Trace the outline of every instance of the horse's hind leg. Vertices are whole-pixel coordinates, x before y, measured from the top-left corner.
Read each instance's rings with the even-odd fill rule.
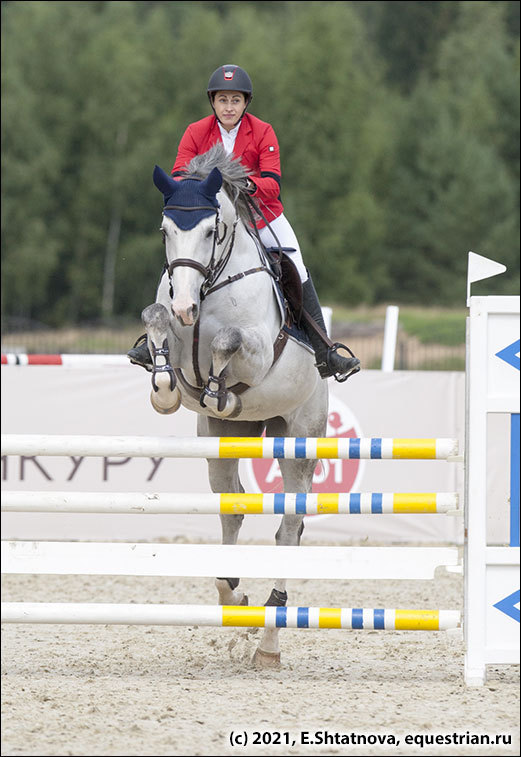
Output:
[[[279,463],[283,478],[285,492],[302,493],[311,492],[313,475],[317,460],[300,460],[280,459]],[[272,436],[300,436],[304,435],[315,436],[324,436],[326,431],[327,409],[327,399],[323,405],[323,410],[318,412],[314,423],[308,423],[304,428],[297,420],[286,425],[280,418],[274,419],[267,424],[267,435]],[[254,664],[260,667],[278,667],[280,662],[279,629],[265,629],[253,659]],[[304,515],[284,515],[276,535],[276,544],[282,546],[299,546],[304,527]],[[280,578],[275,581],[274,586],[266,605],[286,606],[287,601],[286,584],[286,579]]]
[[[227,492],[231,493],[244,492],[239,476],[239,459],[222,460],[207,459],[211,490],[218,493]],[[202,416],[198,416],[198,436],[220,436],[233,435],[260,436],[264,423],[235,423],[223,421]],[[215,583],[219,596],[219,605],[248,605],[248,599],[242,590],[238,588],[240,579],[236,577],[217,577]],[[222,544],[231,545],[236,544],[244,516],[240,514],[224,514],[220,516],[222,531]]]
[[[265,629],[253,658],[253,662],[256,666],[266,668],[279,667],[280,661],[279,629]],[[298,546],[304,528],[302,515],[289,515],[283,516],[281,524],[276,534],[276,544],[282,546]],[[265,606],[281,606],[285,607],[287,602],[286,579],[276,579],[273,589],[267,601]]]
[[[280,465],[284,480],[284,487],[286,492],[306,492],[311,490],[312,479],[316,461],[312,460],[299,461],[287,460],[279,460]],[[253,658],[254,664],[260,667],[278,667],[280,663],[279,629],[265,629]],[[277,546],[299,546],[304,527],[304,515],[284,515],[275,536]],[[278,578],[274,583],[274,587],[266,603],[267,606],[287,606],[286,578]]]

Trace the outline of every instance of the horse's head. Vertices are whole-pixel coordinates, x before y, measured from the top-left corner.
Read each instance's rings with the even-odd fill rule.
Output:
[[[163,194],[165,202],[161,230],[165,244],[167,263],[173,290],[172,311],[182,325],[191,326],[196,322],[199,315],[201,285],[211,280],[216,260],[216,248],[220,242],[219,235],[219,217],[220,203],[217,197],[222,185],[222,175],[218,168],[214,168],[204,180],[189,178],[179,181],[175,181],[156,165],[153,176],[155,185]]]

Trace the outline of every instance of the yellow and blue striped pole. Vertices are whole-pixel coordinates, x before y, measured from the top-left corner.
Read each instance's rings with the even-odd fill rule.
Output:
[[[381,493],[377,492],[365,493],[349,492],[351,493],[319,493],[315,494],[293,493],[258,494],[220,494],[220,514],[301,514],[305,515],[328,514],[369,514],[444,513],[458,509],[458,493]]]
[[[2,435],[1,447],[2,455],[101,456],[128,457],[231,458],[298,459],[441,459],[445,460],[458,454],[458,443],[456,439],[442,438],[409,439],[403,438],[313,438],[259,437],[170,437],[26,435]]]
[[[460,621],[459,612],[455,611],[399,609],[328,608],[304,607],[245,607],[223,606],[223,626],[247,626],[271,628],[335,628],[349,630],[446,630],[457,627]]]
[[[251,458],[322,459],[444,459],[457,453],[457,440],[445,439],[357,438],[342,437],[338,438],[287,438],[283,437],[245,438],[221,437],[219,441],[219,457],[224,458],[246,457]]]
[[[304,629],[387,630],[408,630],[441,631],[460,627],[461,620],[459,611],[449,610],[387,609],[292,607],[274,607],[175,605],[87,603],[49,603],[7,602],[2,604],[2,623],[54,623],[152,625],[283,628]]]
[[[37,491],[3,491],[1,506],[2,512],[50,512],[95,513],[162,514],[273,514],[277,515],[294,514],[310,515],[325,514],[353,514],[454,513],[458,508],[458,494],[454,492],[436,493],[389,493],[379,492],[355,493],[186,493],[97,492]]]

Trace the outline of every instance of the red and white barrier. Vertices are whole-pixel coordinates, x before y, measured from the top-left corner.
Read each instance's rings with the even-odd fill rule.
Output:
[[[37,354],[15,353],[1,353],[1,364],[12,366],[58,366],[77,367],[82,368],[91,366],[95,367],[111,365],[132,365],[126,355],[121,354]]]

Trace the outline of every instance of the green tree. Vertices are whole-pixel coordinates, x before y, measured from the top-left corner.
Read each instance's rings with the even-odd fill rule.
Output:
[[[380,291],[380,297],[387,298],[398,291],[404,301],[419,301],[457,305],[464,296],[467,252],[471,250],[505,262],[511,270],[508,286],[515,287],[519,274],[517,251],[519,247],[518,195],[512,172],[503,159],[506,144],[511,144],[504,131],[505,110],[499,106],[497,80],[503,80],[500,91],[511,90],[517,75],[514,55],[506,33],[503,7],[487,2],[461,4],[458,22],[441,45],[435,77],[423,77],[409,100],[401,121],[397,146],[397,163],[389,198],[388,252],[391,263],[388,284]]]
[[[381,72],[377,58],[366,37],[359,17],[347,3],[327,3],[305,2],[293,17],[290,13],[281,27],[284,42],[274,63],[265,69],[259,99],[268,100],[265,117],[275,126],[281,147],[283,177],[282,194],[287,214],[295,228],[305,259],[315,279],[320,295],[348,303],[372,301],[376,283],[384,271],[375,255],[384,232],[384,209],[379,191],[387,166],[387,158],[392,132],[387,126]]]
[[[12,3],[2,8],[2,96],[4,104],[2,122],[2,251],[3,257],[2,308],[13,314],[28,317],[44,311],[48,305],[52,278],[58,265],[66,224],[62,211],[64,191],[71,156],[65,147],[71,140],[77,102],[71,88],[74,74],[71,68],[77,45],[90,28],[90,12],[80,3],[75,12],[68,3],[58,10],[57,3]]]
[[[518,272],[519,202],[519,54],[518,5],[510,2],[245,2],[51,2],[2,2],[2,315],[38,319],[54,325],[123,315],[135,317],[153,299],[164,253],[157,234],[162,200],[151,179],[154,163],[170,171],[185,125],[210,113],[205,91],[210,72],[224,62],[237,62],[249,71],[255,84],[251,112],[275,126],[282,153],[282,199],[322,299],[350,304],[383,300],[462,303],[467,249],[498,258]]]
[[[430,72],[435,63],[441,41],[450,30],[458,14],[458,3],[453,0],[376,0],[372,2],[357,2],[353,4],[366,22],[369,34],[377,46],[387,65],[386,77],[390,86],[408,94],[414,87],[420,74]]]

